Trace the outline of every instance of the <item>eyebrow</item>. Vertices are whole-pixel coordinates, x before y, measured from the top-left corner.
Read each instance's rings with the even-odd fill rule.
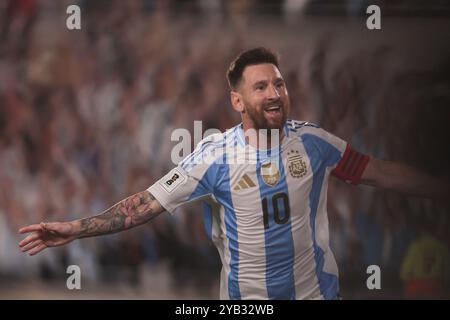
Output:
[[[257,87],[259,85],[266,85],[268,81],[266,80],[262,80],[260,81],[259,81],[253,84],[253,87]]]
[[[266,80],[261,80],[253,84],[253,87],[255,87],[262,84],[266,85],[268,81]],[[274,82],[275,83],[279,82],[283,82],[283,83],[285,82],[283,78],[279,77],[277,77]]]

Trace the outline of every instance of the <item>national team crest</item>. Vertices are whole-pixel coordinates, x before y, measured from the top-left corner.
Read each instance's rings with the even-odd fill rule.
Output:
[[[288,156],[288,168],[290,173],[293,178],[300,178],[306,175],[307,171],[307,167],[306,163],[303,159],[298,150],[292,150],[287,154]]]
[[[275,162],[269,162],[261,165],[261,175],[265,183],[270,186],[274,186],[279,182],[280,178],[280,174],[277,163]]]

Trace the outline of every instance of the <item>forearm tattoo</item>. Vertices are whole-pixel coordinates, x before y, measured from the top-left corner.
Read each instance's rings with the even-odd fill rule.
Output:
[[[80,220],[81,228],[79,236],[80,238],[113,233],[121,231],[144,223],[149,221],[163,211],[161,207],[154,197],[147,190],[133,195],[123,200],[102,213],[102,214]]]

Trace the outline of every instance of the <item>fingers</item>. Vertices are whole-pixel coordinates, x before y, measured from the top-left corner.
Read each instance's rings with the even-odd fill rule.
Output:
[[[43,243],[43,241],[42,240],[38,240],[33,242],[32,242],[28,244],[21,249],[21,251],[25,253],[26,252],[30,250]]]
[[[20,247],[24,247],[25,246],[31,242],[32,242],[40,238],[41,234],[42,233],[36,232],[33,233],[29,235],[20,242],[19,245]]]
[[[35,224],[24,227],[19,229],[19,233],[26,233],[33,232],[25,238],[19,242],[19,246],[22,252],[28,252],[29,255],[32,256],[40,252],[48,247],[61,245],[67,243],[62,240],[66,235],[61,236],[60,233],[70,233],[72,226],[70,223],[65,224],[57,222],[53,223],[46,223],[42,222],[39,224]]]
[[[31,225],[24,227],[20,229],[19,228],[19,233],[24,234],[22,233],[27,233],[35,231],[41,231],[42,229],[42,225],[40,224],[35,224]]]
[[[43,243],[41,243],[30,251],[29,250],[29,255],[32,256],[40,252],[46,248],[48,247]]]

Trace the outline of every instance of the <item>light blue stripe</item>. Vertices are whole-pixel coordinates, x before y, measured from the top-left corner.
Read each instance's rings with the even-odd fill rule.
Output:
[[[206,202],[203,202],[203,218],[205,230],[209,239],[212,240],[212,224],[213,220],[212,213],[212,208],[210,204]]]
[[[223,145],[222,141],[217,142],[207,141],[202,145],[200,150],[190,155],[187,160],[182,162],[181,166],[184,170],[188,172],[189,171],[197,165],[203,163],[204,159],[203,160],[204,155],[216,148]]]
[[[237,125],[226,132],[225,133],[222,140],[218,141],[206,141],[202,140],[202,144],[200,150],[193,152],[181,161],[180,165],[185,171],[189,171],[197,165],[203,163],[204,159],[203,160],[204,155],[211,151],[215,148],[222,147],[225,152],[226,144],[228,136],[233,136],[233,139],[238,139],[236,134],[238,127]]]
[[[229,167],[226,161],[227,154],[223,154],[221,164],[217,163],[219,159],[210,166],[200,181],[193,193],[190,195],[189,200],[197,198],[208,193],[213,193],[219,204],[223,206],[225,210],[224,216],[226,229],[226,234],[229,244],[230,258],[230,272],[228,278],[228,291],[230,299],[241,299],[238,276],[239,264],[239,250],[237,222],[231,195]],[[212,209],[209,204],[204,204],[204,223],[207,234],[211,239],[212,233]],[[225,138],[223,144],[227,143]],[[233,138],[236,139],[235,135]]]
[[[202,153],[204,149],[209,143],[203,143],[200,148],[200,150],[196,151],[195,151],[190,154],[184,159],[181,161],[180,166],[184,169],[186,169],[186,166],[190,164],[193,160],[193,158],[197,156],[200,152],[200,154]]]
[[[231,192],[230,169],[226,153],[223,156],[223,164],[221,165],[222,171],[220,175],[220,180],[217,184],[218,187],[215,191],[215,197],[224,208],[225,212],[224,217],[226,229],[226,235],[229,243],[230,261],[230,272],[228,276],[228,287],[229,299],[236,300],[240,300],[241,296],[239,284],[239,252],[238,233],[237,220],[232,199]],[[234,135],[233,139],[237,139],[237,135]],[[232,133],[237,132],[234,129]],[[224,145],[226,142],[225,138]]]
[[[212,194],[214,190],[215,182],[217,181],[217,177],[219,170],[219,166],[217,163],[213,163],[207,170],[197,185],[194,191],[189,195],[188,202],[192,201],[208,194]],[[211,206],[207,203],[203,201],[203,210],[204,226],[209,238],[211,239],[212,231],[212,210]]]
[[[320,291],[325,299],[334,299],[337,295],[339,291],[339,285],[337,276],[327,273],[323,271],[324,263],[324,251],[319,246],[316,241],[316,235],[315,230],[316,224],[317,210],[325,174],[326,168],[339,162],[341,155],[339,150],[324,140],[312,134],[302,134],[301,139],[309,158],[313,173],[313,178],[312,189],[309,197],[310,207],[310,226],[311,226],[315,260],[316,264],[316,273],[319,283]]]
[[[284,132],[287,138],[288,136],[289,138],[289,128],[287,123],[286,122],[283,128]]]
[[[230,272],[228,276],[228,293],[230,299],[241,299],[241,295],[239,285],[239,250],[237,222],[232,199],[231,192],[229,165],[227,161],[227,154],[225,153],[210,166],[201,180],[194,192],[191,194],[190,199],[196,198],[209,192],[213,194],[220,205],[224,207],[224,221],[226,228],[226,235],[229,243],[230,261]],[[204,221],[207,234],[211,239],[212,233],[212,211],[210,205],[204,207]],[[237,132],[236,128],[227,132],[222,142],[224,149],[226,145],[228,137],[232,134],[232,145],[236,146]],[[222,160],[220,164],[217,163],[219,159]]]
[[[229,243],[230,261],[230,272],[228,276],[228,289],[229,299],[236,300],[242,299],[241,298],[239,283],[239,253],[238,232],[237,221],[232,199],[231,192],[230,170],[226,152],[222,157],[222,163],[219,167],[219,169],[215,176],[215,184],[214,195],[216,199],[224,208],[224,221],[226,228],[226,235]],[[236,129],[230,130],[224,138],[223,145],[224,149],[228,140],[228,135],[232,135],[233,143],[237,140]]]
[[[274,205],[272,200],[274,195],[283,193],[289,197],[289,195],[283,163],[281,157],[281,152],[277,152],[274,161],[278,160],[278,164],[280,175],[280,180],[275,186],[271,187],[265,183],[261,174],[261,166],[264,161],[258,153],[257,160],[258,180],[261,200],[267,198],[268,220],[269,226],[265,231],[266,267],[266,280],[268,299],[295,299],[295,282],[293,269],[294,257],[294,247],[291,229],[291,218],[285,224],[276,224],[274,216]],[[277,202],[278,203],[279,217],[282,219],[286,214],[286,209],[284,205],[283,198],[279,198]],[[268,156],[270,159],[270,152]]]
[[[208,194],[212,194],[217,180],[217,176],[219,171],[219,165],[215,162],[210,165],[198,183],[194,191],[190,195],[187,202],[189,202],[199,198]]]

